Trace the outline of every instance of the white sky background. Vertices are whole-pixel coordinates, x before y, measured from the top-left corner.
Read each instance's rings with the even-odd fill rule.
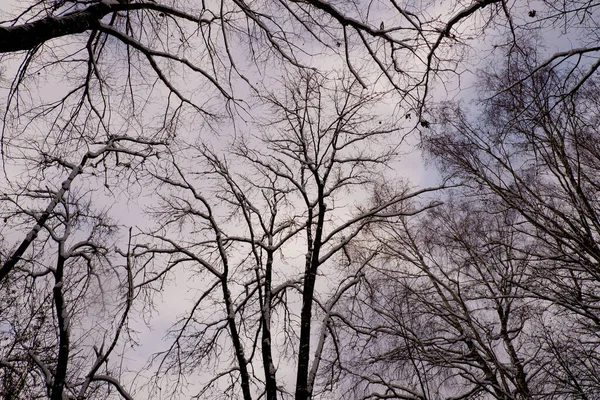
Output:
[[[139,347],[127,351],[126,356],[127,369],[140,370],[154,351],[165,349],[169,344],[162,338],[177,316],[188,309],[198,280],[191,280],[184,272],[179,272],[172,282],[157,296],[156,311],[151,321],[151,329],[146,329],[141,317],[132,318],[133,326],[138,332]],[[481,54],[487,54],[493,44],[503,41],[505,32],[486,29],[487,40],[479,40],[479,20],[475,17],[476,31],[467,34],[474,27],[467,24],[460,25],[460,37],[474,37],[465,41],[473,47],[466,53],[466,73],[460,77],[460,92],[455,75],[449,74],[448,81],[434,85],[431,94],[435,100],[460,97],[466,101],[477,92],[478,87],[471,73],[485,67],[494,55],[482,59]],[[98,192],[94,195],[100,206],[108,208],[110,215],[124,227],[123,234],[128,226],[143,229],[153,224],[143,211],[154,203],[152,186],[134,185],[124,188],[117,185],[105,189],[102,185],[95,188]],[[225,149],[234,136],[246,134],[253,129],[252,125],[246,125],[238,116],[235,129],[228,123],[220,124],[213,133],[196,116],[193,120],[190,113],[185,115],[191,119],[182,120],[177,133],[178,137],[190,140],[198,134],[218,150]],[[434,184],[437,179],[435,172],[425,166],[417,149],[417,134],[407,138],[405,156],[390,168],[389,176],[409,180],[416,188]],[[567,50],[579,46],[584,37],[573,35],[565,36],[558,25],[554,31],[550,30],[545,35],[548,53]],[[391,98],[390,102],[381,105],[381,114],[397,117],[402,127],[399,132],[402,136],[417,124],[414,114],[410,121],[403,118],[407,110],[400,106]],[[40,86],[41,93],[31,93],[32,98],[47,98],[56,96],[64,85],[51,76],[43,77],[48,79]],[[206,88],[194,86],[195,82],[185,75],[173,81],[201,102],[207,97]],[[19,59],[8,60],[2,59],[2,99],[6,98],[6,90]],[[310,58],[311,65],[320,69],[332,69],[341,65],[339,56],[323,55],[316,58]],[[253,75],[249,78],[262,81],[266,87],[277,88],[278,71],[267,67],[262,72],[264,76]],[[393,24],[393,15],[383,8],[379,9],[374,6],[369,10],[373,21],[382,20],[386,26]],[[541,14],[543,9],[538,2],[521,2],[515,15],[520,15],[527,21],[527,10],[533,10]],[[246,101],[251,115],[256,109],[251,98],[246,86],[234,87],[234,93]],[[449,11],[453,14],[456,10],[445,7],[451,2],[440,2],[427,13],[432,17],[442,16]],[[289,389],[293,388],[295,374],[279,370],[278,377]],[[6,164],[6,171],[10,180],[27,171],[25,167]],[[137,398],[145,398],[145,379],[138,380],[131,387]],[[33,140],[43,134],[45,126],[41,124],[26,127]],[[0,6],[0,15],[14,6],[9,0],[5,0]],[[57,188],[64,177],[53,177],[48,186]],[[157,104],[166,93],[164,88],[154,92]],[[303,258],[300,254],[296,259],[292,257],[286,261],[292,263],[297,262],[302,266]],[[152,114],[154,109],[159,109],[159,104],[148,105],[148,115]],[[119,59],[115,56],[114,72],[119,73]],[[101,184],[101,179],[87,181],[89,186]],[[17,242],[23,238],[19,234],[6,240]],[[243,50],[238,47],[236,57],[244,58]],[[155,123],[157,121],[140,121],[139,126]],[[125,381],[134,379],[134,374],[126,374]],[[296,252],[301,253],[302,249],[288,249],[289,254]],[[76,181],[73,188],[81,187],[85,183]],[[152,371],[146,370],[140,375],[149,377]],[[119,123],[119,117],[115,114],[116,127]],[[461,1],[462,6],[470,3]],[[459,45],[456,50],[464,50]],[[357,61],[356,69],[361,68]],[[76,162],[79,156],[73,155]]]

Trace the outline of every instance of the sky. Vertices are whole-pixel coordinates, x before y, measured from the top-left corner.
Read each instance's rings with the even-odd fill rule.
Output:
[[[134,111],[124,102],[128,94],[118,90],[126,80],[127,72],[140,79],[153,71],[146,64],[129,72],[123,60],[124,52],[115,43],[107,41],[107,58],[102,62],[103,82],[111,89],[110,128],[98,136],[95,131],[97,124],[84,122],[80,134],[85,140],[73,139],[68,153],[59,155],[76,162],[86,150],[84,143],[102,139],[109,134],[143,135],[159,131],[165,124],[160,117],[166,108],[168,116],[178,116],[166,124],[180,145],[179,151],[186,152],[186,144],[195,144],[199,137],[219,152],[225,152],[236,138],[255,134],[258,126],[250,122],[249,115],[264,112],[249,86],[237,75],[229,88],[240,101],[229,109],[224,106],[223,96],[202,77],[176,65],[169,70],[170,77],[182,94],[202,105],[204,109],[223,113],[225,118],[206,121],[189,107],[177,115],[173,106],[165,106],[165,100],[174,101],[164,86],[151,84],[151,80],[133,87],[138,111]],[[120,246],[124,245],[124,232],[131,226],[137,232],[149,229],[155,224],[145,211],[157,204],[157,189],[151,184],[135,182],[135,174],[110,176],[100,173],[96,176],[88,175],[73,185],[84,193],[88,189],[96,207],[104,209],[122,228]],[[143,375],[151,375],[145,367],[149,355],[168,346],[165,334],[176,318],[187,310],[201,280],[179,270],[156,298],[155,310],[148,328],[140,316],[132,317],[132,328],[138,332],[135,336],[139,346],[127,351],[125,369],[144,369]],[[12,189],[27,183],[57,188],[64,179],[64,171],[51,170],[43,177],[36,170],[10,158],[22,154],[30,155],[40,150],[60,152],[60,146],[53,146],[66,139],[55,129],[54,122],[65,123],[67,111],[58,120],[47,119],[29,125],[28,119],[37,115],[35,106],[30,113],[24,113],[22,121],[15,125],[6,125],[6,155],[4,186],[14,181]],[[463,54],[464,73],[458,77],[454,72],[443,75],[444,82],[436,81],[429,94],[433,100],[457,99],[467,103],[478,93],[479,83],[473,76],[497,56],[489,52],[506,38],[504,28],[485,27],[480,17],[457,27],[457,36],[463,38],[470,48],[450,46],[445,50],[452,54]],[[406,179],[417,188],[437,184],[438,177],[433,165],[426,165],[418,148],[418,134],[407,137],[401,149],[405,154],[386,171],[391,179]],[[49,102],[75,84],[68,79],[81,76],[70,70],[70,66],[39,70],[21,100],[35,105]],[[247,59],[248,46],[242,42],[231,44],[232,57],[238,61],[245,77],[280,95],[280,83],[287,78],[277,70],[280,63],[259,52],[256,57],[266,57],[263,67],[256,67]],[[407,134],[418,124],[415,112],[392,95],[378,106],[377,112],[395,119],[400,136]],[[558,23],[545,31],[543,39],[547,54],[576,47],[581,43],[586,44],[589,36],[581,35],[564,35]],[[303,61],[320,70],[334,70],[342,65],[343,58],[323,48],[312,47]],[[395,16],[390,11],[389,4],[377,8],[378,1],[368,9],[369,21],[382,21],[385,27],[393,26]],[[2,58],[3,71],[2,98],[7,99],[10,82],[20,62],[19,58]],[[543,10],[539,2],[518,2],[512,9],[516,24],[527,24],[527,10]],[[193,48],[202,45],[199,37],[189,36],[189,49],[185,52],[190,59],[205,67],[211,65],[206,53],[195,54]],[[433,19],[455,13],[458,8],[448,7],[449,2],[437,2],[427,13]],[[349,49],[354,67],[360,71],[366,63],[361,62],[364,51],[355,46]],[[70,54],[77,45],[72,43],[54,47],[53,42],[48,45],[57,56]],[[6,240],[16,243],[23,235],[6,229],[2,232]],[[147,386],[136,387],[137,383],[132,386],[132,391],[143,398]],[[10,10],[17,2],[3,2],[0,11]],[[383,86],[384,78],[368,76],[370,81]],[[126,373],[125,380],[131,382],[140,378],[135,374]],[[159,28],[168,35],[167,24],[157,22]],[[294,264],[301,261],[302,257],[291,257],[287,262]],[[222,79],[228,78],[221,67],[216,65]],[[196,160],[190,156],[187,167],[192,169]],[[288,389],[293,385],[293,374],[289,373]],[[404,68],[411,69],[410,61],[402,60]],[[41,140],[46,132],[52,132],[48,141]],[[108,166],[98,166],[99,171],[112,168],[112,164]],[[43,209],[46,198],[35,204]],[[412,2],[415,8],[427,2]],[[315,45],[307,38],[305,46]],[[287,253],[301,252],[297,249],[289,249]],[[80,69],[84,64],[72,63]],[[404,117],[409,113],[413,114],[411,119]],[[483,33],[487,39],[479,41]],[[86,56],[82,52],[75,58]],[[131,185],[123,184],[130,179]]]

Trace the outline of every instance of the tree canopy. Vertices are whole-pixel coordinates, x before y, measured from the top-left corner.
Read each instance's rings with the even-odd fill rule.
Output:
[[[599,148],[600,92],[597,75],[600,59],[597,1],[451,0],[441,2],[424,0],[253,0],[99,0],[30,0],[0,5],[0,88],[2,104],[0,214],[0,395],[5,398],[94,399],[187,398],[292,399],[591,399],[600,396],[600,302]]]

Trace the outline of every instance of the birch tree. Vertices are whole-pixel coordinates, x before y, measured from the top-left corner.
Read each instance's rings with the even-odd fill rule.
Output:
[[[541,361],[548,362],[541,337],[542,316],[548,304],[533,301],[524,288],[531,279],[531,266],[525,252],[530,241],[512,228],[520,223],[517,213],[494,210],[475,201],[463,202],[457,199],[467,192],[457,191],[456,196],[427,214],[395,221],[373,233],[379,238],[379,258],[368,273],[369,288],[344,306],[352,313],[335,320],[343,336],[345,358],[343,375],[348,397],[370,399],[394,398],[405,399],[516,399],[554,396],[550,387],[553,380]]]
[[[480,192],[486,201],[520,215],[523,224],[512,228],[518,232],[524,232],[535,245],[530,253],[532,275],[524,287],[528,294],[542,303],[550,303],[544,330],[545,346],[552,355],[550,364],[556,390],[568,397],[588,398],[596,396],[599,387],[594,372],[598,367],[595,349],[597,341],[597,313],[598,255],[597,180],[598,152],[596,141],[598,113],[598,87],[595,79],[588,78],[575,94],[564,95],[564,87],[581,80],[581,76],[573,75],[571,69],[534,68],[536,52],[531,50],[486,77],[490,91],[496,92],[500,86],[505,88],[500,94],[480,103],[478,123],[460,106],[448,105],[441,114],[440,127],[428,140],[430,150],[448,174]]]

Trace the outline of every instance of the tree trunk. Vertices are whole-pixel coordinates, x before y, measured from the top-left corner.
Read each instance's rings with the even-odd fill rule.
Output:
[[[73,34],[81,33],[94,28],[98,25],[100,20],[109,13],[117,10],[118,3],[99,2],[84,9],[70,13],[60,17],[51,16],[33,22],[15,26],[7,27],[0,27],[0,53],[5,53],[32,49],[48,40],[55,38]]]

